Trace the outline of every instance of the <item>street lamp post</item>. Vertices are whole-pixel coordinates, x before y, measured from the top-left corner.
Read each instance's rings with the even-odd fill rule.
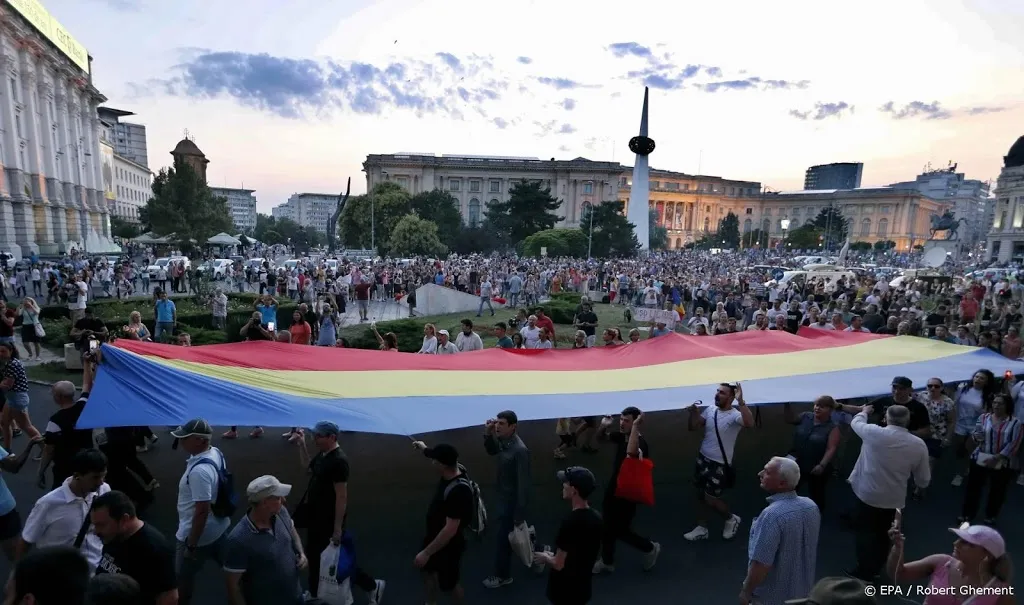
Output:
[[[787,218],[787,219],[780,219],[780,225],[782,229],[783,238],[782,242],[784,251],[786,248],[786,234],[789,227],[791,223],[791,220]]]

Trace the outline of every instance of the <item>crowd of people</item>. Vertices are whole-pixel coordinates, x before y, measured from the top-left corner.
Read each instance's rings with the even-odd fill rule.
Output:
[[[287,433],[309,478],[300,498],[274,476],[239,478],[237,495],[228,453],[211,445],[215,431],[203,418],[189,419],[171,433],[189,461],[177,487],[178,526],[172,538],[138,518],[160,488],[139,455],[158,437],[146,427],[76,430],[101,357],[94,343],[108,339],[104,323],[92,318],[84,291],[81,306],[75,300],[73,336],[87,368],[80,397],[71,383],[59,382],[50,389],[57,409],[41,433],[28,420],[28,384],[13,335],[0,334],[5,396],[0,470],[17,473],[40,444],[38,483],[52,487],[29,508],[24,524],[11,491],[0,482],[0,545],[15,567],[7,591],[14,604],[192,603],[196,575],[209,561],[222,568],[231,605],[302,603],[337,588],[337,570],[322,568],[321,554],[346,549],[349,461],[339,443],[341,428],[326,418],[308,432],[297,426]],[[893,377],[890,394],[869,402],[839,402],[824,394],[799,416],[787,404],[784,417],[795,426],[792,448],[765,462],[759,477],[768,505],[749,525],[748,569],[737,599],[742,603],[862,603],[871,583],[919,583],[956,593],[955,600],[928,600],[928,605],[963,604],[963,595],[976,595],[971,605],[1014,604],[1007,546],[997,527],[1008,491],[1020,475],[1024,385],[996,368],[984,368],[960,386],[938,376],[916,385],[904,376]],[[496,297],[518,314],[514,320],[488,324],[501,348],[558,347],[552,318],[522,309],[552,294],[569,291],[582,296],[574,318],[573,348],[629,345],[643,339],[643,332],[602,325],[594,311],[598,296],[615,305],[675,310],[680,320],[646,327],[649,339],[677,332],[707,337],[739,331],[820,329],[916,336],[990,349],[1010,359],[1020,358],[1021,289],[1015,280],[966,279],[924,296],[914,280],[896,288],[872,275],[795,283],[783,288],[754,267],[766,254],[687,252],[631,261],[489,258],[350,263],[333,272],[324,262],[255,271],[261,294],[241,335],[247,340],[276,340],[301,345],[342,346],[340,313],[354,300],[364,320],[368,300],[388,300],[430,282],[481,296],[480,316]],[[499,538],[493,573],[481,582],[494,591],[513,584],[512,562],[525,547],[531,567],[548,575],[546,593],[529,601],[573,605],[591,602],[594,576],[615,573],[618,541],[640,551],[645,572],[655,569],[662,546],[631,529],[640,501],[619,491],[619,476],[651,456],[642,409],[630,405],[613,416],[558,419],[556,458],[563,459],[609,442],[613,473],[601,495],[596,474],[581,464],[568,466],[551,479],[567,505],[565,518],[550,545],[531,535],[524,546]],[[426,532],[411,565],[422,572],[427,604],[465,601],[461,568],[469,534],[485,530],[515,535],[529,516],[531,450],[519,435],[515,410],[504,410],[484,427],[486,451],[497,461],[497,485],[483,488],[467,475],[455,446],[414,442],[439,478],[426,514]],[[689,406],[687,426],[701,437],[692,472],[699,513],[686,540],[709,540],[720,519],[722,540],[734,539],[745,523],[728,505],[736,480],[735,443],[756,420],[739,383],[719,385],[709,406]],[[902,510],[927,497],[937,460],[950,454],[958,461],[950,483],[963,491],[952,532],[953,552],[905,562]],[[829,483],[846,474],[856,497],[838,514],[850,522],[858,538],[847,579],[816,577],[819,532]],[[189,347],[188,335],[178,329],[173,301],[163,289],[156,294],[153,334],[135,314],[121,337],[167,340]],[[448,332],[426,325],[419,354],[462,354],[484,348],[477,323],[467,317],[454,341]],[[387,581],[353,565],[345,577],[375,605],[383,602]],[[285,295],[301,303],[288,326],[276,325],[282,276]],[[371,327],[384,351],[398,352],[397,336]],[[23,430],[29,441],[21,455],[11,455],[12,439]],[[854,435],[861,447],[852,468],[843,468]],[[218,292],[210,309],[216,319],[221,311],[223,292]],[[890,266],[911,262],[892,256]],[[34,311],[20,308],[23,323]],[[238,436],[234,426],[223,437]]]

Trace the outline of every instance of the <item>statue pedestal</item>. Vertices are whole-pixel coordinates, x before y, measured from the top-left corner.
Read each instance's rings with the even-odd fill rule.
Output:
[[[957,240],[926,240],[923,245],[923,253],[927,254],[929,250],[936,248],[942,249],[944,252],[948,253],[950,259],[954,262],[958,262],[963,241]]]

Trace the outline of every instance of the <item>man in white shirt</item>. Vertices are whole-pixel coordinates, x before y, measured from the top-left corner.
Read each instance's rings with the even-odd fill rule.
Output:
[[[889,549],[888,531],[892,525],[896,512],[905,506],[908,481],[913,476],[915,487],[925,489],[931,480],[928,451],[923,439],[907,431],[911,417],[909,408],[898,404],[887,407],[884,426],[869,424],[869,417],[873,411],[872,406],[842,406],[843,411],[857,411],[850,428],[863,440],[862,448],[849,480],[857,500],[856,541],[857,566],[847,574],[866,581],[873,581],[885,563]]]
[[[541,329],[536,325],[537,321],[537,317],[534,315],[529,315],[526,325],[520,331],[526,349],[536,349],[540,340],[540,335]]]
[[[190,455],[186,463],[186,469],[179,482],[177,505],[179,521],[176,533],[176,552],[175,565],[178,576],[179,605],[190,605],[196,576],[208,559],[213,559],[219,566],[223,564],[222,553],[225,536],[231,521],[230,517],[217,517],[211,509],[222,487],[219,480],[220,469],[226,470],[226,461],[219,449],[210,447],[213,432],[212,427],[203,418],[195,418],[170,433],[179,441],[179,447]]]
[[[84,316],[84,311],[86,307],[89,290],[88,286],[85,282],[80,274],[75,277],[74,285],[71,290],[72,294],[69,298],[68,307],[71,314],[72,325]],[[70,300],[72,296],[75,300]]]
[[[473,331],[473,323],[469,318],[461,320],[462,330],[457,336],[456,345],[457,349],[461,352],[477,351],[483,349],[483,344],[480,336]]]
[[[90,529],[89,514],[94,497],[109,492],[111,488],[104,482],[107,469],[107,458],[97,449],[82,450],[71,460],[72,476],[66,479],[61,486],[38,499],[30,512],[15,551],[15,563],[32,547],[71,546],[79,549],[89,563],[90,571],[94,571],[101,558],[103,547],[101,539]]]
[[[736,441],[742,428],[754,426],[754,418],[744,399],[740,383],[722,384],[717,389],[713,405],[700,409],[698,401],[689,406],[688,430],[703,429],[704,435],[696,461],[695,480],[698,490],[698,525],[684,536],[688,541],[695,541],[709,538],[707,517],[710,512],[718,513],[724,520],[723,539],[732,539],[737,532],[742,519],[731,512],[722,497],[724,490],[732,487],[735,480],[734,453]],[[738,404],[738,408],[733,407],[734,399]]]
[[[851,319],[851,325],[843,331],[852,332],[871,333],[867,328],[863,327],[863,321],[861,315],[854,315]]]
[[[493,294],[492,291],[492,284],[487,276],[485,274],[480,284],[480,302],[478,310],[477,317],[481,317],[484,305],[486,304],[491,313],[491,317],[495,315],[495,312],[491,300]]]
[[[455,344],[450,341],[450,333],[446,330],[439,330],[437,333],[437,344],[435,354],[444,355],[455,354],[459,352],[459,348]]]

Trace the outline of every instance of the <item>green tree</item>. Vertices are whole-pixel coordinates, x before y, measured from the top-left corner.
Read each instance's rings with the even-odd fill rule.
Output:
[[[727,248],[735,248],[739,247],[740,238],[739,225],[739,219],[731,210],[719,223],[717,234],[717,239],[722,243],[722,247]]]
[[[591,252],[591,256],[600,258],[627,257],[635,256],[640,247],[635,231],[635,226],[629,222],[623,213],[624,203],[620,201],[606,201],[595,207],[587,207],[582,214],[580,224],[580,229],[585,237],[590,238],[592,233],[592,242],[588,247]]]
[[[563,219],[554,213],[562,206],[560,201],[551,195],[551,188],[543,187],[540,181],[531,182],[523,180],[514,184],[510,190],[508,201],[488,204],[485,213],[485,220],[496,237],[508,244],[517,244],[523,241],[529,236],[538,232],[551,229]]]
[[[586,255],[587,237],[581,229],[549,229],[532,234],[521,242],[521,255],[529,257],[540,257],[543,247],[548,257],[559,257],[564,256],[581,257]]]
[[[249,238],[243,233],[239,239],[242,250],[243,249],[250,247],[252,244]]]
[[[482,253],[486,254],[494,251],[497,247],[497,243],[492,233],[484,226],[473,227],[471,226],[462,226],[453,241],[451,247],[451,251],[457,254],[462,255],[474,253]]]
[[[110,215],[110,227],[111,235],[117,237],[125,239],[131,239],[141,234],[140,226],[134,223],[130,223],[119,217]]]
[[[437,225],[432,222],[419,218],[415,213],[410,213],[400,219],[392,230],[390,239],[387,246],[391,254],[405,256],[443,256],[448,250],[439,238]]]
[[[443,244],[451,248],[462,230],[462,218],[456,198],[446,191],[439,189],[417,193],[408,201],[413,212],[422,219],[432,222],[437,226],[439,236]]]
[[[822,232],[813,225],[804,225],[787,232],[786,240],[786,244],[789,249],[797,249],[810,250],[820,248]]]
[[[651,209],[649,213],[649,245],[651,250],[664,250],[668,248],[668,233],[667,228],[658,224],[657,218],[657,210]]]
[[[226,199],[214,196],[207,185],[187,163],[176,160],[173,167],[161,169],[152,185],[153,196],[147,203],[147,217],[156,235],[176,234],[183,247],[189,248],[196,244],[189,244],[190,239],[201,244],[215,234],[233,229],[233,222],[229,213]]]
[[[848,222],[838,207],[831,205],[822,209],[815,218],[813,224],[821,233],[824,236],[826,245],[829,249],[834,248],[841,248],[847,237],[848,233]]]
[[[872,246],[870,242],[860,241],[852,242],[850,246],[850,251],[868,251],[872,249]]]
[[[873,246],[875,250],[880,251],[886,251],[896,247],[896,242],[889,240],[881,240],[876,242],[875,242]]]
[[[258,238],[262,243],[269,245],[274,245],[281,244],[285,243],[286,239],[278,232],[275,230],[272,229],[265,231],[262,239]]]
[[[376,185],[368,194],[351,198],[347,202],[339,220],[340,236],[344,246],[349,248],[368,249],[375,243],[382,255],[387,253],[387,244],[397,223],[410,212],[410,197],[407,191],[394,182],[388,181]]]

